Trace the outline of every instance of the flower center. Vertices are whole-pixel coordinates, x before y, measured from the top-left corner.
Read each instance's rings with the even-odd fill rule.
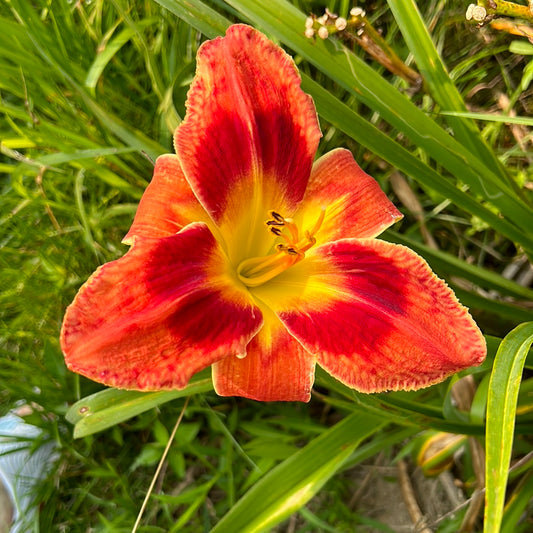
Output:
[[[270,211],[271,220],[266,221],[266,225],[271,233],[283,239],[286,243],[278,243],[274,254],[246,259],[237,266],[237,275],[241,282],[250,287],[256,287],[272,279],[287,269],[304,259],[306,251],[310,249],[317,241],[314,237],[324,220],[325,212],[323,208],[312,230],[306,230],[301,237],[298,228],[292,218],[286,218],[274,211]]]

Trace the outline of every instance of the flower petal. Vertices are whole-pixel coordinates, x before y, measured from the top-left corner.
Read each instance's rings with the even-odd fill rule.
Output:
[[[254,295],[274,310],[291,333],[310,352],[318,355],[318,364],[342,382],[362,392],[374,392],[388,390],[411,390],[431,385],[462,369],[482,363],[486,353],[485,341],[475,323],[444,282],[436,277],[422,258],[407,248],[377,240],[350,240],[334,242],[314,249],[314,254],[268,283],[254,290]]]
[[[299,214],[303,215],[302,227],[307,228],[313,226],[321,209],[325,208],[325,219],[316,235],[319,244],[348,237],[361,238],[374,238],[403,216],[386,196],[377,182],[360,168],[349,151],[344,149],[335,149],[318,159],[313,166],[309,183],[304,199],[299,209]]]
[[[198,52],[196,74],[188,95],[186,118],[175,134],[175,145],[183,170],[197,197],[225,236],[238,234],[242,228],[243,235],[250,231],[250,220],[243,215],[261,209],[261,221],[266,220],[269,209],[278,209],[288,217],[294,211],[304,194],[320,135],[316,112],[311,98],[300,89],[300,79],[293,61],[285,52],[253,28],[243,25],[232,25],[225,37],[205,42]]]
[[[100,267],[80,290],[76,298],[66,312],[61,333],[61,344],[68,368],[92,379],[114,387],[142,390],[183,388],[193,374],[225,356],[243,354],[249,341],[261,327],[262,317],[260,310],[252,304],[247,291],[239,289],[227,270],[227,262],[206,224],[196,223],[184,228],[180,233],[161,239],[138,239],[123,258]]]
[[[173,235],[185,226],[193,222],[207,221],[209,217],[196,198],[184,176],[177,156],[170,154],[159,157],[156,161],[153,177],[151,182],[146,189],[140,201],[132,226],[123,241],[126,244],[132,244],[135,238],[159,238]]]
[[[246,357],[242,358],[230,356],[214,364],[212,368],[214,389],[220,396],[241,396],[260,401],[299,401],[308,402],[314,380],[314,372],[316,361],[316,357],[307,352],[286,330],[284,326],[274,317],[276,324],[272,324],[269,319],[260,331],[251,341],[247,347]]]

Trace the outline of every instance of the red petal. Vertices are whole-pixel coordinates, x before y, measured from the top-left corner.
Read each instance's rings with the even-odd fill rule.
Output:
[[[303,213],[304,219],[301,226],[305,228],[312,227],[317,218],[321,208],[325,208],[325,218],[316,236],[318,242],[323,243],[345,238],[369,238],[377,236],[403,216],[390,201],[381,189],[378,183],[358,166],[350,151],[343,149],[336,149],[323,156],[315,162],[305,197],[299,209],[299,213]]]
[[[293,212],[303,196],[320,136],[320,132],[313,102],[300,88],[300,79],[293,61],[285,52],[253,28],[243,25],[234,25],[228,29],[226,36],[204,43],[198,52],[197,71],[188,95],[186,118],[176,133],[175,144],[184,172],[199,200],[219,226],[235,227],[258,198],[264,203],[262,217],[268,217],[268,209],[277,209],[288,215]]]
[[[142,390],[183,388],[193,374],[225,356],[244,353],[248,343],[262,325],[261,311],[252,304],[247,292],[238,288],[227,274],[226,260],[209,230],[203,222],[186,226],[179,234],[161,239],[139,239],[124,257],[99,268],[82,288],[66,313],[61,334],[61,344],[68,368],[92,379],[114,387]]]
[[[284,327],[279,323],[273,327],[265,324],[261,330],[251,341],[247,348],[247,354],[245,358],[228,357],[218,362],[213,365],[213,381],[216,393],[222,396],[241,396],[260,401],[309,401],[311,390],[314,380],[314,372],[316,357],[306,352],[300,344],[288,334]]]
[[[465,308],[459,304],[452,291],[433,274],[423,259],[407,248],[377,240],[342,240],[317,248],[311,256],[267,284],[254,290],[254,294],[274,310],[293,336],[297,338],[308,351],[317,355],[319,364],[340,381],[363,392],[418,389],[439,382],[454,373],[483,361],[487,351],[481,333]]]
[[[161,156],[157,159],[152,180],[145,191],[141,200],[131,227],[123,242],[127,244],[132,244],[135,237],[146,238],[160,238],[175,234],[182,228],[192,222],[205,221],[209,218],[204,210],[197,200],[184,176],[177,156],[170,154]]]

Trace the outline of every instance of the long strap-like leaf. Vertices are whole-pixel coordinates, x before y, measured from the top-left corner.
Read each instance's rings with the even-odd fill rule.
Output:
[[[484,533],[499,533],[502,520],[510,460],[513,442],[517,401],[524,364],[529,349],[533,341],[533,322],[526,322],[517,327],[504,338],[499,348],[495,359],[490,382],[487,407],[486,442],[486,499]]]
[[[340,468],[362,441],[380,429],[384,422],[378,417],[359,412],[350,415],[321,435],[269,472],[248,491],[232,508],[213,529],[211,533],[256,533],[269,530],[303,506]]]

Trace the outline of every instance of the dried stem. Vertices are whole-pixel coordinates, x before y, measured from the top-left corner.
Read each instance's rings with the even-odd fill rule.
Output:
[[[400,77],[417,89],[421,87],[423,81],[421,75],[406,65],[396,54],[379,32],[373,26],[366,16],[365,10],[359,8],[352,8],[349,19],[342,18],[327,10],[323,16],[319,17],[312,15],[307,19],[305,35],[311,39],[318,35],[319,38],[325,39],[332,35],[336,34],[356,43],[377,61],[394,74]]]
[[[489,16],[502,16],[523,19],[533,23],[533,11],[531,5],[527,6],[521,5],[504,0],[478,0],[478,4],[486,9]]]
[[[533,1],[529,0],[528,6],[518,4],[504,0],[477,0],[477,4],[470,4],[467,9],[466,14],[466,19],[481,26],[490,23],[495,19],[502,17],[509,17],[513,19],[520,19],[528,23],[533,23]]]
[[[417,502],[413,487],[410,480],[406,463],[401,459],[397,464],[399,485],[409,514],[417,532],[420,533],[432,533],[430,529],[427,527],[425,518],[423,515]]]
[[[168,452],[176,434],[178,428],[182,420],[189,401],[189,397],[187,397],[183,407],[177,420],[166,446],[150,485],[134,525],[132,529],[132,533],[136,533],[148,502],[167,456]]]

